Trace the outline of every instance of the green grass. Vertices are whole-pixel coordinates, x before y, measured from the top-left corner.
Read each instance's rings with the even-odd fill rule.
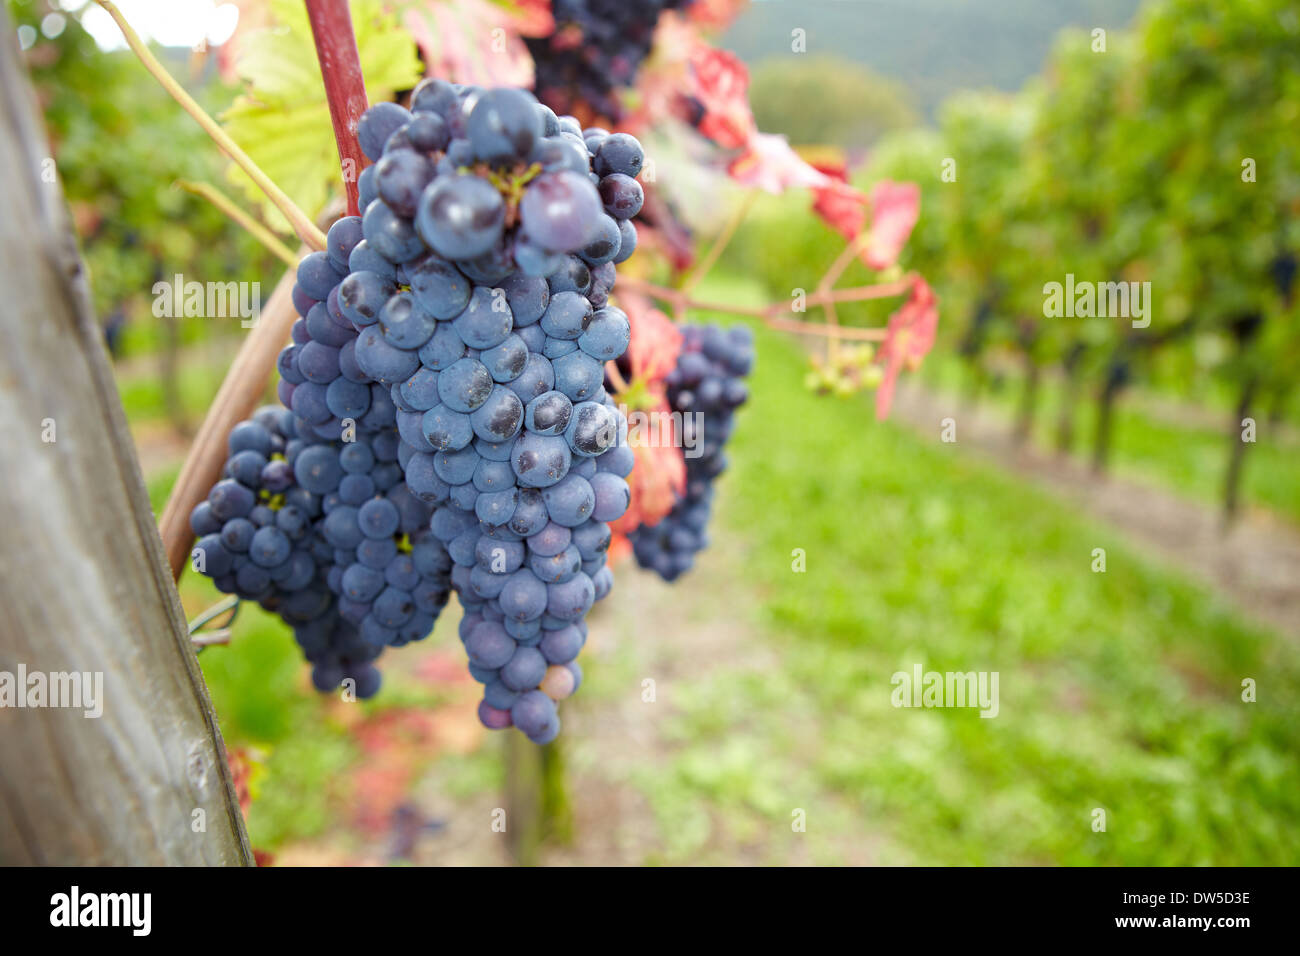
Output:
[[[1217,413],[1223,425],[1212,428],[1198,422],[1197,408],[1189,405],[1190,419],[1173,422],[1151,410],[1152,394],[1138,387],[1124,392],[1117,403],[1112,433],[1111,465],[1115,473],[1147,482],[1218,508],[1221,504],[1230,443],[1228,425],[1233,419],[1230,412]],[[1241,491],[1243,504],[1271,509],[1289,520],[1300,523],[1300,445],[1291,433],[1277,433],[1262,412],[1256,412],[1256,442],[1247,449]],[[1054,448],[1057,419],[1064,397],[1060,381],[1044,378],[1033,437],[1041,449]],[[955,393],[966,394],[971,380],[968,367],[953,354],[935,353],[926,359],[925,381]],[[1075,455],[1083,461],[1090,456],[1096,421],[1096,400],[1089,394],[1075,405]],[[1014,376],[997,388],[982,389],[979,404],[994,407],[1010,419],[1019,401],[1021,382]]]
[[[187,362],[182,368],[177,378],[180,406],[195,425],[203,417],[229,366],[229,356],[221,360]],[[123,404],[132,423],[167,420],[168,412],[164,390],[159,376],[151,371],[146,374],[133,374],[128,377],[118,376],[118,386]]]
[[[791,807],[807,810],[814,859],[834,860],[837,827],[865,826],[882,837],[881,862],[960,864],[1293,864],[1300,855],[1300,768],[1295,751],[1300,663],[1292,643],[1246,623],[1218,600],[1131,551],[1118,535],[999,471],[966,459],[958,447],[923,439],[900,425],[873,423],[868,396],[844,401],[814,397],[801,388],[803,358],[785,336],[759,331],[760,358],[721,489],[721,532],[743,537],[745,562],[733,571],[753,592],[754,606],[738,610],[759,620],[782,666],[765,674],[716,672],[699,675],[675,696],[681,709],[670,731],[680,748],[672,770],[642,781],[666,835],[665,859],[695,858],[704,844],[700,808],[761,828],[778,858],[788,841]],[[983,720],[973,710],[897,709],[890,705],[891,675],[919,663],[931,671],[999,671],[1001,713]],[[710,295],[751,296],[750,286],[717,284]],[[1259,703],[1241,702],[1241,681],[1258,680]],[[682,601],[709,602],[686,578],[679,584]],[[1107,550],[1107,572],[1090,571],[1092,548]],[[807,572],[792,571],[792,550],[806,552]],[[1095,808],[1106,810],[1106,832],[1092,832]]]

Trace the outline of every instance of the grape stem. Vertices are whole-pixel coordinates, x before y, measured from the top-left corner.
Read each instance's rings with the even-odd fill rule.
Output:
[[[320,251],[325,249],[325,236],[302,210],[279,188],[202,108],[168,72],[152,53],[111,0],[95,0],[112,17],[121,30],[126,41],[142,64],[177,103],[194,118],[221,150],[244,171],[286,218],[300,239],[312,249]]]
[[[343,183],[347,199],[347,215],[360,215],[358,177],[367,162],[361,150],[357,133],[358,120],[368,107],[368,99],[347,0],[304,0],[309,19],[328,103],[341,166]]]
[[[227,196],[209,183],[177,180],[174,186],[206,200],[255,238],[289,267],[296,270],[299,261],[293,252],[264,225],[238,206]]]

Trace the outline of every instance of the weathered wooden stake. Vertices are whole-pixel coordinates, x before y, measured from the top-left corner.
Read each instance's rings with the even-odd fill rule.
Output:
[[[252,864],[252,859],[213,712],[189,639],[95,317],[49,149],[6,11],[0,7],[0,167],[8,202],[0,223],[0,321],[5,347],[0,352],[0,777],[0,864]],[[43,701],[35,695],[42,678],[47,682]]]

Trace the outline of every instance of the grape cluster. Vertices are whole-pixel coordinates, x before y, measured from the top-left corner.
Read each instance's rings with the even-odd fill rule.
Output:
[[[695,554],[708,546],[706,531],[712,501],[714,480],[725,470],[727,463],[723,448],[732,431],[735,410],[748,399],[748,391],[742,379],[750,372],[755,356],[750,330],[740,325],[727,330],[712,326],[682,326],[682,346],[675,369],[665,378],[669,408],[682,414],[682,444],[687,451],[685,492],[669,513],[654,526],[638,528],[630,535],[634,556],[641,567],[655,572],[670,582],[692,567]]]
[[[490,728],[514,725],[539,744],[552,740],[560,728],[554,701],[574,692],[582,676],[574,660],[586,637],[584,615],[613,585],[604,557],[611,535],[608,525],[627,509],[631,451],[621,442],[627,423],[604,387],[604,363],[624,354],[631,330],[625,313],[608,303],[617,264],[631,255],[637,239],[630,220],[641,207],[642,148],[632,136],[582,129],[572,117],[559,117],[523,90],[466,88],[426,79],[412,94],[410,111],[389,102],[364,113],[357,129],[363,152],[375,162],[359,178],[362,238],[349,253],[350,272],[336,291],[340,316],[359,332],[351,355],[359,373],[387,388],[399,441],[397,456],[410,494],[434,509],[428,533],[449,556],[450,578],[465,611],[460,630],[474,676],[486,686],[479,717]],[[391,627],[381,621],[361,626],[384,636]],[[375,615],[382,595],[374,597],[368,613]]]
[[[341,313],[338,290],[352,263],[369,264],[360,217],[343,217],[329,229],[326,251],[305,256],[299,267],[292,299],[300,317],[292,328],[292,342],[279,354],[279,395],[285,409],[266,408],[232,430],[226,475],[190,516],[203,560],[195,563],[222,589],[278,612],[289,623],[313,668],[313,682],[322,692],[334,689],[346,678],[354,679],[357,696],[371,696],[381,681],[373,662],[383,649],[427,636],[449,595],[450,558],[428,529],[432,507],[414,498],[404,485],[392,392],[360,369],[355,356],[360,330]],[[288,541],[290,573],[278,563]],[[215,541],[214,519],[225,520]]]
[[[558,110],[571,110],[577,102],[590,106],[597,114],[616,121],[621,118],[622,110],[617,97],[618,89],[634,86],[638,69],[650,51],[660,14],[665,10],[687,8],[694,0],[555,0],[552,5],[556,28],[550,36],[525,40],[535,64],[537,94],[544,102]]]
[[[195,569],[211,577],[219,590],[256,602],[279,615],[290,625],[307,658],[314,664],[313,679],[322,691],[335,688],[346,678],[353,678],[358,696],[371,696],[379,687],[379,674],[372,664],[380,649],[365,646],[355,629],[338,618],[336,602],[326,583],[334,552],[320,532],[323,501],[297,483],[292,460],[303,446],[290,411],[268,406],[234,428],[228,440],[229,455],[222,478],[190,515],[191,528],[199,537],[192,553]]]

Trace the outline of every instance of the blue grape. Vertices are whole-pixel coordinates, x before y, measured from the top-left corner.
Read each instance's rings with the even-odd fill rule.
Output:
[[[613,173],[601,179],[599,186],[599,196],[606,212],[617,219],[625,220],[634,217],[640,210],[644,200],[643,188],[637,181],[621,173]]]
[[[495,245],[501,236],[504,223],[505,206],[499,191],[484,180],[471,174],[437,178],[423,193],[419,202],[416,224],[419,234],[433,251],[448,259],[457,260],[471,259],[485,253]]]
[[[508,89],[498,89],[485,92],[478,98],[468,119],[467,134],[478,158],[491,163],[503,163],[522,160],[529,156],[535,144],[544,134],[544,125],[531,96],[521,91]]]
[[[468,304],[472,288],[471,284],[452,263],[431,252],[407,265],[406,270],[412,291],[422,306],[437,319],[450,319],[460,314]]]
[[[423,243],[411,221],[402,217],[388,206],[380,198],[367,205],[363,217],[363,226],[366,242],[380,255],[394,263],[403,263],[411,260],[426,252]]]
[[[418,350],[435,333],[436,319],[425,311],[411,292],[399,292],[388,300],[379,313],[379,326],[386,342],[397,348],[407,350]]]
[[[491,289],[480,286],[474,290],[466,307],[455,319],[452,324],[456,332],[468,347],[483,350],[490,349],[502,343],[513,329],[513,317],[504,293],[499,296]]]
[[[593,238],[601,211],[601,199],[592,183],[580,173],[564,170],[544,173],[537,177],[526,192],[520,206],[522,228],[528,238],[547,251],[567,254],[582,249]]]
[[[388,102],[381,102],[374,105],[363,113],[357,126],[358,141],[364,154],[373,162],[378,161],[383,153],[384,144],[395,131],[409,123],[412,117],[410,113],[400,105]]]
[[[634,556],[638,564],[671,582],[693,566],[696,554],[707,545],[707,527],[715,479],[725,470],[724,443],[731,431],[734,412],[747,398],[747,390],[739,378],[750,371],[753,363],[752,336],[742,326],[726,331],[716,327],[682,326],[682,348],[676,368],[666,377],[668,405],[675,411],[689,411],[702,416],[702,432],[694,433],[692,417],[683,437],[698,442],[699,454],[686,458],[687,481],[684,494],[656,526],[639,528],[630,535]],[[621,500],[622,488],[602,478],[611,509]],[[626,457],[617,469],[610,467],[609,474],[621,472]]]

